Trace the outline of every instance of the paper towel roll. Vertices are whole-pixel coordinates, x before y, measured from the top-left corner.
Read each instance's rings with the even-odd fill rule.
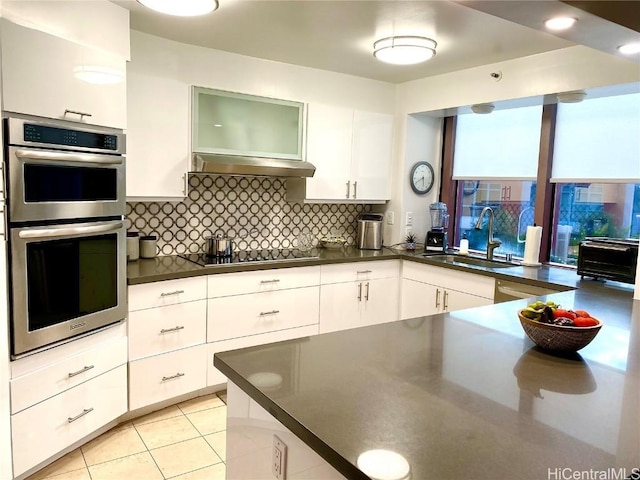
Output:
[[[528,265],[532,266],[536,265],[540,265],[539,258],[539,254],[541,243],[542,231],[542,227],[538,226],[528,226],[526,233],[524,256],[522,263],[524,265]]]

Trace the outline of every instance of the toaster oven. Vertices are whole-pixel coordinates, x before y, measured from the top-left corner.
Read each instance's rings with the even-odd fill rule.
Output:
[[[635,283],[639,243],[639,239],[622,239],[603,237],[587,237],[579,246],[578,265],[577,272],[583,279],[585,276],[618,281],[628,283]]]

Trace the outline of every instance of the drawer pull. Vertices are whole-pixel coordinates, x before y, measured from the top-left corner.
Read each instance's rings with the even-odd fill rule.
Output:
[[[175,332],[181,330],[185,328],[184,326],[178,326],[168,329],[162,329],[160,330],[160,334],[163,334],[171,332]]]
[[[363,274],[370,273],[373,271],[369,270],[365,270],[361,271],[358,271],[355,273],[359,274]]]
[[[265,312],[260,312],[260,316],[265,316],[278,314],[279,312],[279,310],[271,310],[273,311]]]
[[[94,368],[94,365],[88,365],[90,366],[86,366],[78,371],[69,373],[68,376],[70,378],[78,375]]]
[[[277,283],[281,280],[277,279],[272,279],[274,280],[264,280],[259,283],[263,284]]]
[[[177,374],[167,377],[162,377],[162,382],[166,381],[179,378],[185,376],[185,373],[177,373]]]
[[[86,415],[94,410],[94,408],[90,408],[88,409],[84,409],[81,413],[74,417],[68,417],[68,423],[71,423],[82,417]]]
[[[175,290],[177,291],[169,292],[165,292],[160,294],[161,297],[176,295],[184,293],[184,290]]]
[[[68,113],[69,114],[79,115],[81,119],[81,121],[84,116],[90,117],[93,115],[91,113],[87,113],[74,110],[66,109],[65,108],[64,116],[66,117]]]

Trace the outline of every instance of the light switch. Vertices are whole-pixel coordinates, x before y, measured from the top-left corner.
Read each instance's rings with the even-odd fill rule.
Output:
[[[394,218],[395,216],[393,211],[390,211],[386,213],[387,225],[394,225]]]
[[[407,212],[406,215],[406,221],[405,225],[408,226],[412,226],[413,224],[413,213],[411,212]]]

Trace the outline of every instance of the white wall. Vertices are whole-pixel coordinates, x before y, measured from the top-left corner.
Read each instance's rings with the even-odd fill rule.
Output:
[[[139,73],[163,77],[194,85],[296,101],[324,103],[383,113],[395,113],[395,85],[337,73],[255,58],[171,41],[132,30],[131,35],[132,62]]]
[[[640,81],[640,70],[637,63],[616,57],[582,46],[576,46],[521,58],[412,81],[397,86],[397,136],[394,175],[395,191],[386,211],[406,211],[410,200],[405,198],[404,191],[406,184],[400,176],[414,161],[410,146],[422,140],[415,136],[420,133],[408,126],[407,115],[422,112],[430,112],[435,116],[441,116],[444,109],[492,101],[500,101],[540,96],[560,92],[622,84]],[[404,224],[397,223],[387,235],[388,243],[399,242],[404,236]],[[489,74],[493,72],[502,72],[501,81],[495,81]]]

